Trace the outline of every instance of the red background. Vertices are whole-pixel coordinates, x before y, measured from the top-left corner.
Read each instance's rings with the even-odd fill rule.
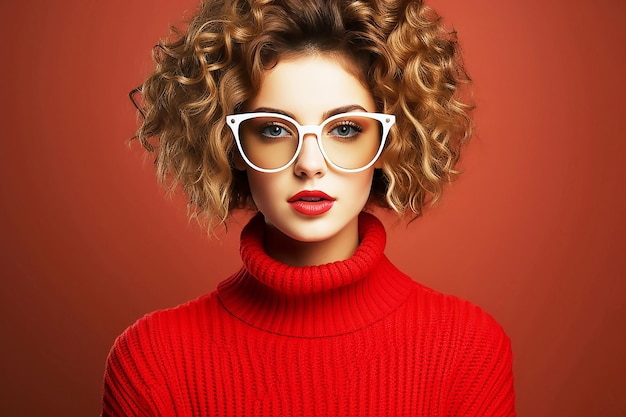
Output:
[[[408,227],[388,221],[390,258],[414,278],[441,291],[457,294],[484,307],[503,325],[513,341],[519,416],[626,416],[625,245],[625,164],[625,3],[620,0],[524,2],[438,0],[432,3],[460,33],[468,68],[475,80],[478,133],[463,159],[464,177],[446,190],[442,204]],[[0,95],[0,271],[2,282],[0,305],[0,414],[4,416],[83,416],[99,414],[103,361],[116,336],[146,312],[178,304],[208,291],[240,265],[237,254],[238,225],[222,240],[209,240],[196,225],[187,221],[183,199],[167,200],[155,181],[153,167],[137,146],[126,146],[136,126],[135,115],[126,95],[150,71],[150,47],[193,10],[196,0],[174,1],[1,1],[0,6]]]

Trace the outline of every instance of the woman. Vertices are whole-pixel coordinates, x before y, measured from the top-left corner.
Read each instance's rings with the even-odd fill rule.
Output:
[[[233,210],[248,208],[258,211],[241,233],[242,269],[219,284],[216,291],[173,309],[155,312],[139,320],[117,339],[107,361],[103,411],[104,416],[325,415],[514,416],[514,400],[510,342],[498,324],[485,312],[465,301],[433,291],[417,283],[395,268],[384,255],[385,231],[379,220],[362,210],[374,204],[417,217],[425,204],[436,200],[454,175],[460,144],[470,136],[469,106],[459,99],[459,89],[467,80],[459,60],[456,40],[442,30],[437,16],[419,1],[317,1],[311,0],[251,1],[206,0],[184,34],[157,49],[155,72],[143,83],[144,121],[137,135],[146,148],[156,152],[159,178],[179,183],[210,231],[226,221]]]

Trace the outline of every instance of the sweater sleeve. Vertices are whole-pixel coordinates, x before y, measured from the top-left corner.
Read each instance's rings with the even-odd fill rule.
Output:
[[[158,364],[153,360],[156,356],[152,349],[155,344],[151,339],[145,317],[126,330],[115,342],[108,356],[105,369],[103,399],[102,417],[116,417],[139,416],[146,417],[163,415],[162,390],[155,375],[158,369]]]
[[[449,396],[447,416],[508,417],[515,416],[515,402],[512,367],[512,355],[510,341],[501,326],[489,315],[479,308],[468,303],[462,310],[457,329],[460,333],[459,342]]]

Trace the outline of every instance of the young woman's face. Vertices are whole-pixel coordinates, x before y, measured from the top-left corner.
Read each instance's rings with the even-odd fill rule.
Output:
[[[294,163],[282,171],[271,173],[260,172],[246,166],[251,193],[257,207],[263,213],[268,229],[266,244],[269,253],[285,263],[298,264],[324,263],[348,258],[358,246],[358,215],[368,200],[375,166],[360,172],[342,172],[328,165],[321,152],[315,134],[306,134],[303,139],[302,148]],[[263,74],[259,93],[246,107],[246,112],[270,112],[287,114],[301,125],[317,125],[333,114],[354,111],[376,112],[375,102],[370,92],[348,68],[344,60],[331,55],[309,54],[280,60],[276,66]],[[306,248],[308,259],[289,259],[290,248]],[[324,201],[316,202],[309,201],[321,197]]]

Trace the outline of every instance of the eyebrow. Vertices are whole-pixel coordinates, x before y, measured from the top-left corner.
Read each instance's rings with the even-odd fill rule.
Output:
[[[338,114],[356,111],[360,111],[367,112],[367,111],[363,106],[356,104],[351,104],[331,109],[323,113],[322,117],[322,121],[327,119],[330,117]],[[297,118],[292,113],[279,109],[268,107],[258,107],[250,112],[262,112],[275,113],[283,115],[291,118],[297,121]]]

